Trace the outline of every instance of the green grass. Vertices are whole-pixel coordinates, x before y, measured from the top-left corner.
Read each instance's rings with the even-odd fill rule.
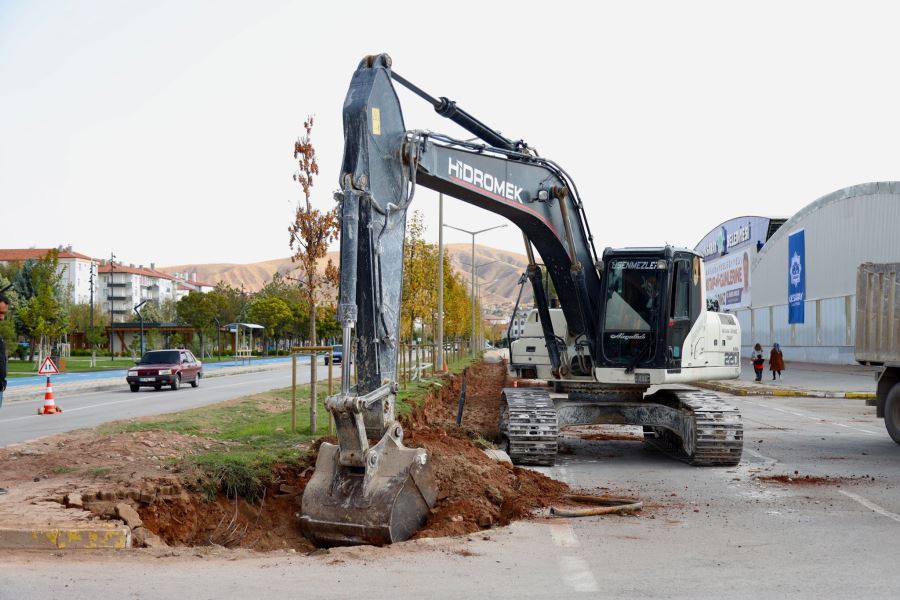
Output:
[[[271,476],[273,464],[299,464],[306,456],[309,445],[320,436],[329,433],[329,415],[324,406],[328,382],[320,382],[318,388],[317,432],[312,434],[309,427],[309,385],[297,386],[296,432],[291,430],[290,387],[215,405],[144,419],[109,424],[98,428],[101,434],[158,430],[175,432],[223,442],[224,446],[182,458],[176,465],[183,472],[200,474],[196,482],[201,493],[211,501],[220,491],[231,498],[240,497],[250,501],[258,500],[265,488],[265,480]],[[415,406],[421,405],[428,391],[441,382],[438,378],[409,383],[397,396],[397,411],[399,415],[409,414]],[[448,364],[450,370],[456,372],[472,363],[469,358]]]
[[[227,447],[202,452],[182,459],[181,469],[197,468],[201,475],[198,485],[206,498],[212,499],[220,490],[232,498],[241,497],[251,501],[257,500],[264,489],[264,479],[270,475],[273,464],[298,463],[305,455],[304,447],[329,430],[329,416],[323,405],[328,385],[319,385],[317,421],[317,433],[311,433],[309,425],[309,385],[297,387],[296,433],[291,431],[290,387],[219,404],[160,416],[153,419],[114,423],[100,428],[101,434],[155,430],[170,431],[225,442]],[[283,410],[265,410],[259,404],[271,405],[273,396],[279,400]]]

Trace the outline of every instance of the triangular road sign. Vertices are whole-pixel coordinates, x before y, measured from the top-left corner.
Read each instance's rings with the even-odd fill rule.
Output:
[[[58,374],[59,372],[55,364],[49,356],[44,359],[38,371],[38,374],[43,375],[49,375]]]

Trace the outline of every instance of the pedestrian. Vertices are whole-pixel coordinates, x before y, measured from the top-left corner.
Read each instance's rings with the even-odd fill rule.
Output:
[[[0,407],[2,407],[3,397],[7,384],[7,356],[5,342],[1,334],[0,336]],[[0,321],[5,320],[9,308],[10,300],[0,291]],[[0,495],[8,493],[6,488],[0,487]]]
[[[773,380],[780,379],[782,372],[785,368],[783,357],[783,354],[778,343],[775,343],[770,353],[769,362]]]
[[[760,382],[762,381],[762,375],[765,361],[763,356],[761,343],[755,343],[754,350],[751,358],[755,374],[755,381]]]

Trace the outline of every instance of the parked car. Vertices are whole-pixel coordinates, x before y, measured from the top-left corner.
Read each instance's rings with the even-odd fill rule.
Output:
[[[190,383],[192,387],[198,387],[203,374],[201,361],[197,360],[190,350],[184,349],[170,349],[166,350],[155,350],[146,352],[133,368],[128,370],[126,380],[132,392],[137,392],[142,387],[154,387],[157,391],[164,385],[170,386],[172,390],[177,390],[182,383]]]
[[[334,365],[342,364],[342,360],[343,350],[342,345],[335,345],[332,352],[334,359]],[[327,352],[324,357],[324,361],[326,365],[329,364],[330,357]]]

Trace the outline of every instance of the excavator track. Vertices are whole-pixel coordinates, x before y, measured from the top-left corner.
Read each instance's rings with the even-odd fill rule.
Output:
[[[558,438],[559,432],[558,417],[554,404],[547,391],[537,389],[517,388],[505,388],[502,393],[503,401],[500,424],[500,432],[508,442],[507,452],[514,464],[540,465],[549,466],[554,465],[558,449]]]
[[[666,430],[645,427],[645,440],[667,453],[694,466],[734,466],[740,462],[743,444],[743,429],[740,411],[735,407],[728,404],[716,393],[698,390],[665,390],[666,394],[675,398],[679,408],[690,412],[693,418],[693,439],[683,440]]]

